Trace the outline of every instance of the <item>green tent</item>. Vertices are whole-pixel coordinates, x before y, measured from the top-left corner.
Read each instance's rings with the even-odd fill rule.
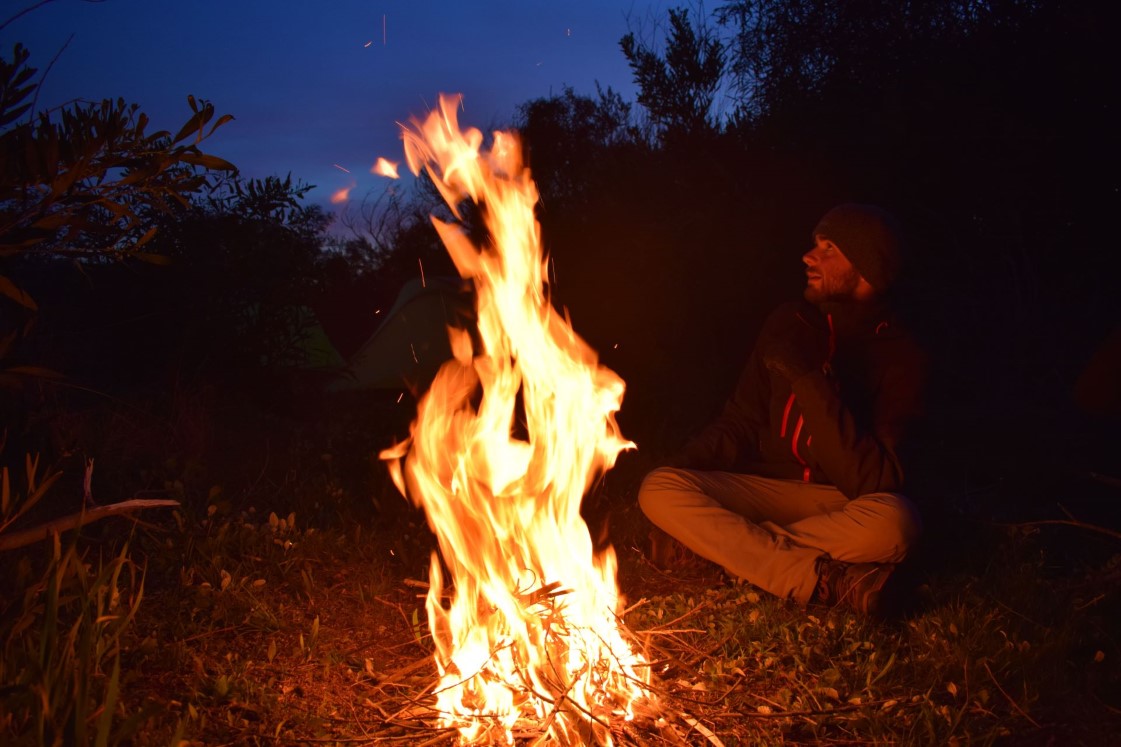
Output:
[[[417,391],[427,388],[441,365],[452,357],[448,335],[448,327],[472,329],[474,317],[474,303],[471,291],[460,278],[437,277],[423,282],[418,278],[406,283],[384,320],[369,338],[348,361],[342,376],[328,388],[332,391],[345,391],[383,389],[410,389]]]

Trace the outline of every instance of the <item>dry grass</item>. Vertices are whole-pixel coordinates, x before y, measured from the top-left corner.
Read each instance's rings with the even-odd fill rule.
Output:
[[[669,575],[649,566],[626,533],[637,525],[625,510],[615,540],[621,556],[621,585],[631,601],[624,620],[654,665],[656,710],[646,706],[634,722],[611,724],[616,743],[625,745],[846,744],[1105,744],[1121,723],[1121,654],[1111,620],[1121,604],[1117,589],[1095,581],[1116,577],[1117,558],[1057,574],[1044,535],[990,532],[991,545],[943,577],[924,570],[917,610],[890,623],[861,620],[838,610],[802,610],[727,580],[717,569],[703,564]],[[134,527],[129,561],[145,569],[143,596],[127,629],[111,628],[119,643],[119,676],[104,744],[167,745],[255,744],[453,744],[456,735],[438,728],[430,694],[436,680],[424,611],[423,573],[431,540],[414,514],[375,534],[357,524],[347,530],[303,528],[297,516],[281,517],[252,510],[225,513],[217,509],[192,516],[186,511]],[[90,666],[81,712],[100,724],[112,659],[103,657]],[[2,619],[8,665],[15,646],[37,643],[42,620],[16,631],[9,624],[23,602],[9,596]],[[83,557],[114,557],[122,543],[104,533],[83,539],[74,551]],[[50,743],[25,727],[31,721],[8,717],[2,742],[14,745]],[[0,687],[3,709],[32,706],[18,681],[7,677]],[[136,600],[136,581],[116,576],[100,581]],[[43,547],[3,559],[36,566]],[[532,724],[518,738],[530,744]]]

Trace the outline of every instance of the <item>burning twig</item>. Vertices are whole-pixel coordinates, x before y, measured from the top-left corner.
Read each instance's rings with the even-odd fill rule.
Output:
[[[682,712],[679,716],[694,729],[708,740],[712,744],[716,747],[724,747],[723,742],[710,730],[688,715]]]

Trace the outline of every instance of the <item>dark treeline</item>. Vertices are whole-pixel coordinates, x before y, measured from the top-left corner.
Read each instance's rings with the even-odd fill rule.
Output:
[[[1112,289],[1121,261],[1109,244],[1118,207],[1117,64],[1111,45],[1117,12],[1097,4],[1050,0],[875,2],[744,0],[669,12],[662,25],[636,30],[620,43],[640,89],[636,103],[605,89],[590,95],[570,90],[522,105],[516,118],[542,197],[540,211],[556,301],[570,311],[574,326],[629,383],[620,423],[641,449],[629,462],[635,474],[667,453],[720,406],[768,309],[801,289],[800,258],[817,217],[839,201],[880,203],[902,218],[911,239],[907,282],[898,294],[938,362],[930,459],[947,481],[1013,481],[1028,459],[1058,479],[1082,469],[1103,469],[1100,423],[1074,409],[1074,382],[1096,347],[1121,321],[1121,295]],[[96,458],[130,490],[161,488],[174,481],[280,492],[279,484],[313,484],[319,506],[342,484],[350,495],[380,491],[384,475],[370,455],[408,424],[409,398],[399,407],[396,393],[372,393],[360,402],[323,393],[324,376],[358,348],[421,265],[433,276],[453,272],[425,218],[437,203],[421,182],[416,195],[383,194],[348,216],[353,239],[326,238],[324,214],[300,204],[306,187],[288,180],[245,181],[230,175],[165,211],[138,210],[139,222],[159,229],[143,243],[146,263],[102,253],[78,262],[65,252],[10,252],[3,270],[37,301],[37,313],[5,296],[6,370],[30,364],[65,374],[66,384],[6,373],[7,461],[33,449]]]
[[[721,406],[765,311],[801,288],[800,257],[817,217],[834,204],[850,200],[883,204],[902,218],[912,244],[900,300],[936,356],[937,376],[932,400],[931,473],[948,482],[1007,483],[1005,493],[1024,488],[1041,498],[1053,479],[1075,481],[1081,468],[1109,469],[1111,446],[1103,445],[1099,422],[1074,408],[1074,384],[1094,350],[1121,321],[1121,296],[1113,287],[1121,263],[1108,244],[1119,205],[1117,140],[1110,134],[1117,109],[1118,65],[1107,37],[1117,15],[1100,4],[1053,1],[870,3],[749,0],[722,5],[713,13],[672,11],[664,28],[629,36],[621,42],[641,91],[632,110],[609,92],[588,98],[571,92],[523,106],[521,125],[543,195],[541,219],[557,268],[557,297],[572,308],[575,323],[629,383],[622,421],[654,460]]]

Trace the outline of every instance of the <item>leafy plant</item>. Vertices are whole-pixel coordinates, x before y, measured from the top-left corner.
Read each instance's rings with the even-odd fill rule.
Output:
[[[157,233],[158,217],[188,205],[189,196],[211,187],[207,172],[232,172],[236,168],[225,160],[201,151],[199,145],[233,117],[229,114],[215,118],[214,105],[190,95],[186,98],[192,114],[175,134],[165,131],[148,132],[149,119],[136,104],[126,104],[123,99],[71,103],[52,111],[33,111],[37,69],[29,66],[30,52],[16,43],[10,60],[0,57],[0,304],[16,306],[0,326],[0,358],[6,357],[16,340],[27,336],[39,305],[11,274],[11,265],[18,259],[63,257],[92,261],[129,257],[163,263],[163,257],[140,251]],[[4,380],[50,374],[26,365],[4,371]]]
[[[223,159],[202,152],[198,145],[234,117],[227,114],[214,119],[215,109],[208,101],[187,97],[192,114],[174,135],[167,131],[147,132],[149,120],[136,104],[126,105],[123,99],[73,103],[54,111],[30,112],[30,100],[39,85],[32,80],[37,69],[28,66],[29,51],[17,43],[11,61],[0,59],[0,150],[5,156],[0,166],[0,257],[33,250],[79,256],[90,256],[136,250],[155,235],[152,216],[187,204],[189,195],[208,186],[207,176],[198,170],[235,171],[235,167]],[[5,295],[32,309],[33,301],[5,286]]]
[[[39,457],[28,454],[25,460],[25,496],[17,495],[12,488],[10,472],[7,466],[0,468],[0,534],[32,509],[43,497],[60,476],[61,472],[55,471],[40,480],[39,473]]]
[[[14,563],[15,572],[0,610],[0,645],[4,646],[0,666],[0,736],[5,744],[70,745],[105,747],[128,742],[152,715],[152,709],[142,707],[128,714],[122,699],[122,639],[136,614],[143,596],[143,571],[129,558],[127,541],[113,556],[90,562],[75,542],[65,547],[56,533],[45,566],[36,573],[33,555],[27,553]],[[58,472],[38,480],[38,460],[27,457],[26,491],[13,491],[6,467],[3,471],[3,515],[0,519],[0,534],[39,501],[58,477]]]

